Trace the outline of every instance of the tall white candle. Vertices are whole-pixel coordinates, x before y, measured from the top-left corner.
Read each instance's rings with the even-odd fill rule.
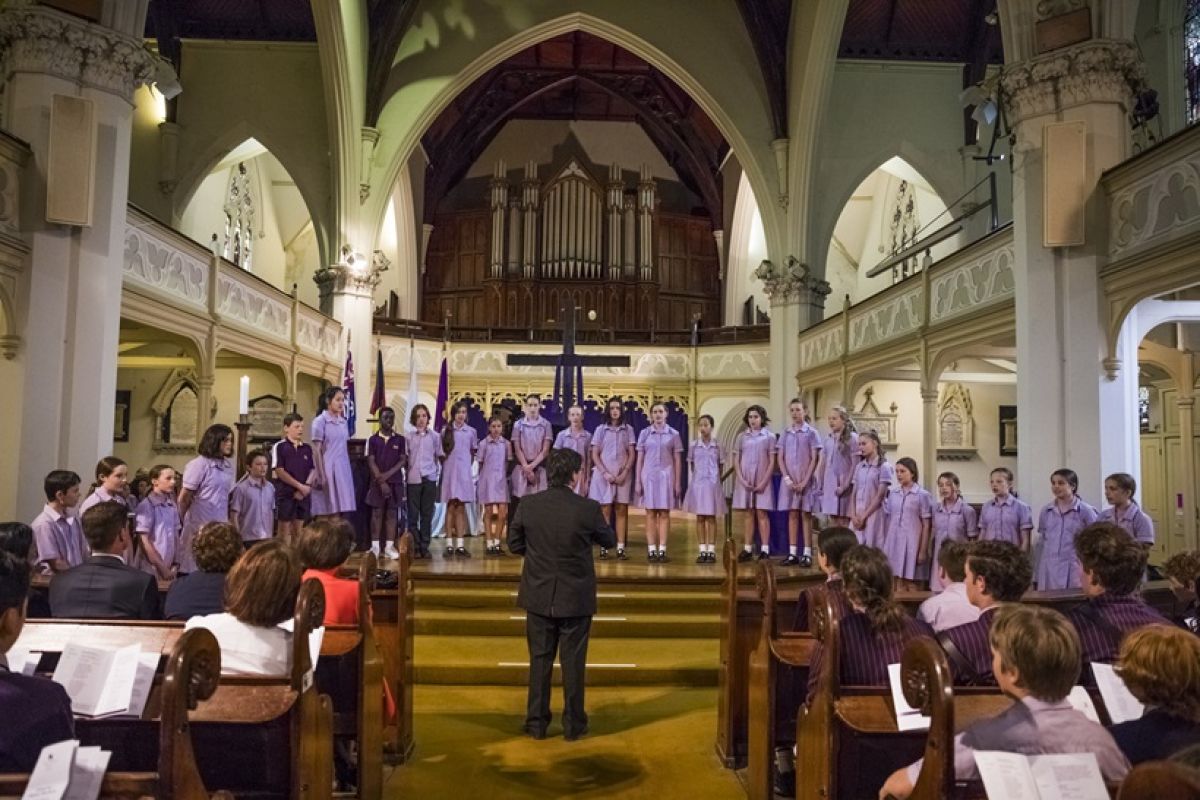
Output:
[[[242,375],[240,381],[239,406],[239,415],[248,415],[249,411],[249,402],[250,380],[248,376]]]

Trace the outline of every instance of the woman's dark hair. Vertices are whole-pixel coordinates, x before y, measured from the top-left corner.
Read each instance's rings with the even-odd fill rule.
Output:
[[[416,426],[417,424],[417,416],[422,410],[431,422],[432,418],[428,408],[425,404],[418,403],[413,406],[410,412],[409,419],[411,425]]]
[[[1131,500],[1136,493],[1137,483],[1134,477],[1127,473],[1115,473],[1106,477],[1105,481],[1111,481],[1120,489],[1129,493]]]
[[[1068,468],[1060,468],[1051,473],[1051,477],[1061,477],[1071,487],[1073,495],[1078,495],[1078,489],[1079,481],[1076,472]]]
[[[243,623],[263,627],[272,627],[294,617],[302,570],[292,548],[281,540],[273,539],[257,545],[244,553],[229,571],[224,587],[224,600],[226,611]]]
[[[225,440],[233,438],[233,431],[229,426],[219,423],[209,426],[205,431],[197,448],[198,455],[209,458],[223,458],[222,445]]]
[[[454,430],[454,419],[459,409],[467,410],[468,406],[466,402],[461,400],[454,403],[450,409],[449,422],[444,428],[442,432],[442,441],[443,451],[446,456],[450,455],[454,448],[455,441]]]
[[[623,399],[619,396],[613,396],[608,398],[605,404],[604,424],[611,426],[612,423],[610,411],[612,404],[616,403],[619,410],[619,416],[617,422],[618,427],[625,423],[625,409]]]
[[[570,484],[574,476],[582,468],[582,459],[576,451],[570,448],[552,449],[546,461],[548,482],[551,487],[566,486]]]
[[[108,456],[100,459],[95,468],[94,475],[94,480],[89,490],[89,494],[93,492],[100,487],[104,480],[114,472],[121,466],[127,466],[126,461],[114,456]]]
[[[841,571],[847,598],[854,604],[863,608],[874,633],[897,633],[903,630],[907,614],[901,606],[893,600],[893,573],[885,554],[879,549],[863,545],[856,545],[847,552],[842,560]]]
[[[817,535],[817,545],[819,550],[834,569],[840,571],[846,553],[854,547],[858,546],[857,535],[848,528],[840,526],[831,526],[821,530]]]
[[[919,480],[919,473],[916,461],[910,457],[901,457],[896,461],[896,465],[905,467],[912,475],[914,484]]]
[[[335,568],[343,564],[353,551],[354,541],[354,529],[347,520],[340,518],[321,518],[309,522],[300,530],[295,543],[295,549],[301,563],[302,568],[324,570]]]
[[[31,527],[19,521],[0,522],[0,552],[7,552],[21,559],[28,559],[33,547],[34,535]]]
[[[745,428],[749,429],[749,417],[751,412],[757,412],[761,420],[761,427],[765,429],[769,422],[769,418],[765,409],[763,406],[756,404],[748,407],[743,416],[743,424]]]

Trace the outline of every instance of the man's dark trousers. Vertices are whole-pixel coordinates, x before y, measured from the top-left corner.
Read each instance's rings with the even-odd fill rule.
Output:
[[[527,641],[531,660],[527,713],[525,731],[536,734],[544,733],[551,719],[550,700],[554,660],[557,652],[561,663],[564,701],[563,720],[564,736],[581,735],[587,727],[588,717],[585,708],[585,671],[591,616],[561,617],[550,617],[527,611],[526,618]]]

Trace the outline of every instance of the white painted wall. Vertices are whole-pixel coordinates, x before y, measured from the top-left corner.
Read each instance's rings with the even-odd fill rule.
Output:
[[[756,306],[765,312],[769,312],[769,302],[761,282],[753,274],[768,255],[761,214],[749,183],[743,173],[737,185],[736,199],[727,235],[729,251],[727,267],[727,278],[725,286],[724,321],[726,325],[742,324],[742,310],[747,297],[753,297]]]

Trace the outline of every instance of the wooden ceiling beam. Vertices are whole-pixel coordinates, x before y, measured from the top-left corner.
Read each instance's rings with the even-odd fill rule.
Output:
[[[738,0],[738,7],[757,56],[767,93],[772,116],[774,134],[776,138],[788,138],[787,103],[787,46],[792,5],[791,0]]]
[[[412,21],[418,0],[376,0],[369,9],[368,24],[368,48],[365,119],[367,125],[372,127],[377,124],[386,98],[385,92],[399,46]]]

